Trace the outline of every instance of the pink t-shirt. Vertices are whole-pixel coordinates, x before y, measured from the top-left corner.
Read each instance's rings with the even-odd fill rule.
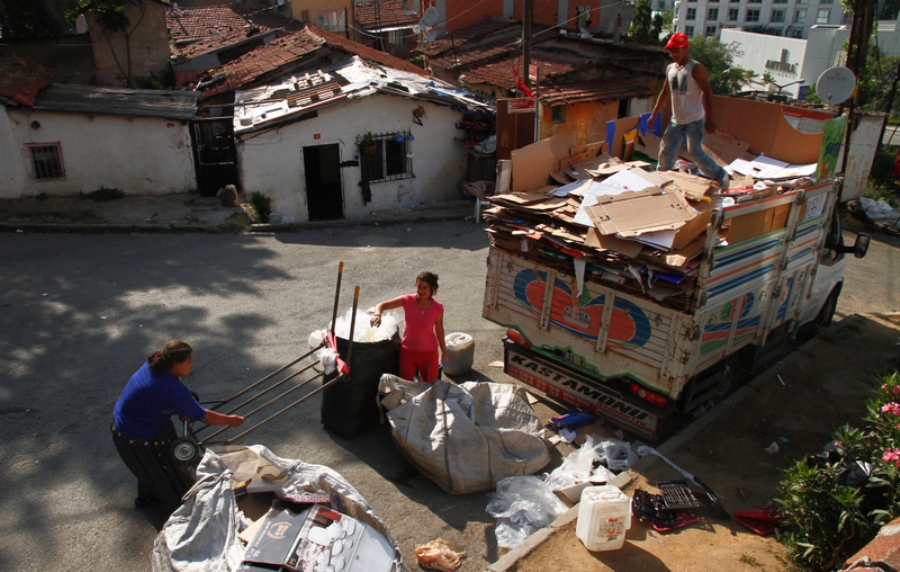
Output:
[[[443,314],[443,307],[441,303],[432,298],[431,306],[424,311],[417,306],[415,293],[402,296],[402,305],[404,312],[404,332],[402,342],[402,347],[414,352],[424,352],[436,349],[439,345],[434,329],[436,320]]]

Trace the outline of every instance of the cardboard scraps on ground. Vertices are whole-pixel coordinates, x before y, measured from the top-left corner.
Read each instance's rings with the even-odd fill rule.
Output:
[[[554,172],[550,174],[550,178],[561,185],[567,184],[571,182],[571,178],[567,175],[565,171],[560,170]]]
[[[511,152],[512,171],[513,175],[511,189],[515,191],[520,191],[538,184],[546,184],[551,173],[560,170],[560,160],[569,157],[569,151],[575,144],[574,136],[568,133],[561,133],[552,137],[537,142]]]
[[[533,192],[517,192],[494,196],[494,200],[498,202],[503,202],[515,205],[525,205],[539,202],[547,200],[551,198],[548,194]]]
[[[602,235],[614,234],[621,238],[634,237],[644,233],[666,230],[676,230],[698,215],[697,211],[690,207],[682,196],[676,193],[663,194],[659,187],[643,191],[624,193],[620,195],[598,197],[598,203],[585,209]]]

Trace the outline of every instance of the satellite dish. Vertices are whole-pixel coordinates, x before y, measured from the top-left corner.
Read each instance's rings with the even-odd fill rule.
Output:
[[[816,83],[816,94],[822,100],[830,104],[840,104],[847,100],[854,93],[856,86],[856,78],[851,70],[843,66],[835,66],[824,71],[819,77]]]
[[[432,28],[429,28],[425,33],[425,41],[428,42],[433,42],[436,38],[436,30]]]
[[[418,23],[418,28],[420,32],[424,32],[427,30],[428,26],[424,21],[425,20],[420,20]]]
[[[424,11],[423,20],[427,26],[431,26],[436,23],[439,15],[437,8],[433,6],[428,8]]]

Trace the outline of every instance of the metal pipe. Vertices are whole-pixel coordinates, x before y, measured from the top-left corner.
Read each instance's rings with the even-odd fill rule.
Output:
[[[231,409],[227,414],[232,414],[241,408],[247,405],[276,388],[301,374],[306,372],[314,367],[316,363],[313,363],[279,381],[257,394]]]
[[[344,264],[342,260],[339,263],[338,277],[337,280],[333,313],[330,330],[331,332],[335,332],[336,321],[339,305],[339,301],[343,269]]]

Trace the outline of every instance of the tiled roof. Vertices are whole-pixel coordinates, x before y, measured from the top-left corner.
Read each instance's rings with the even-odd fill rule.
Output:
[[[437,57],[429,58],[429,64],[434,68],[440,68],[449,70],[463,68],[477,62],[486,61],[513,52],[518,52],[519,49],[516,43],[505,40],[502,40],[495,43],[468,50],[452,50]]]
[[[551,84],[540,84],[539,98],[542,103],[552,106],[592,101],[598,101],[615,100],[634,97],[651,97],[654,93],[646,86],[646,81],[638,78],[609,78],[609,79],[569,83],[557,85]]]
[[[330,45],[351,54],[359,56],[363,59],[388,67],[424,76],[430,76],[430,74],[422,68],[406,60],[367,46],[333,33],[321,29],[314,26],[310,26],[311,31]]]
[[[211,78],[221,78],[201,90],[206,98],[247,86],[269,74],[277,71],[281,68],[296,62],[321,47],[325,42],[322,38],[315,36],[307,27],[303,30],[281,37],[242,56],[220,67],[207,72]]]
[[[384,66],[424,76],[430,75],[421,68],[407,61],[363,45],[343,37],[312,26],[305,26],[302,30],[279,38],[246,54],[220,67],[206,72],[208,77],[215,80],[199,88],[204,93],[203,98],[250,86],[272,75],[289,71],[293,64],[297,63],[306,56],[326,45]]]
[[[417,24],[420,18],[418,11],[407,11],[404,7],[404,2],[400,0],[376,0],[355,4],[355,17],[359,25],[366,29],[377,29],[396,26]]]
[[[236,44],[258,34],[278,29],[289,31],[297,31],[303,28],[303,24],[275,13],[270,9],[252,10],[237,4],[232,6],[218,6],[198,8],[174,9],[167,10],[166,18],[170,38],[170,53],[173,58],[188,58]]]
[[[428,56],[436,56],[452,50],[458,49],[471,41],[478,40],[494,33],[506,30],[513,31],[521,31],[521,22],[511,21],[493,17],[488,17],[476,24],[457,30],[453,34],[442,37],[432,42],[426,43],[416,48],[416,52]]]
[[[460,81],[470,84],[489,84],[505,89],[513,89],[515,85],[512,69],[514,65],[522,76],[522,55],[516,55],[482,66],[467,70],[460,75]],[[541,81],[568,74],[595,65],[591,59],[581,57],[544,52],[536,50],[532,54],[532,65],[539,65]]]
[[[40,89],[50,84],[53,77],[53,70],[25,60],[13,55],[0,52],[0,96],[27,107],[34,107],[35,97]]]

